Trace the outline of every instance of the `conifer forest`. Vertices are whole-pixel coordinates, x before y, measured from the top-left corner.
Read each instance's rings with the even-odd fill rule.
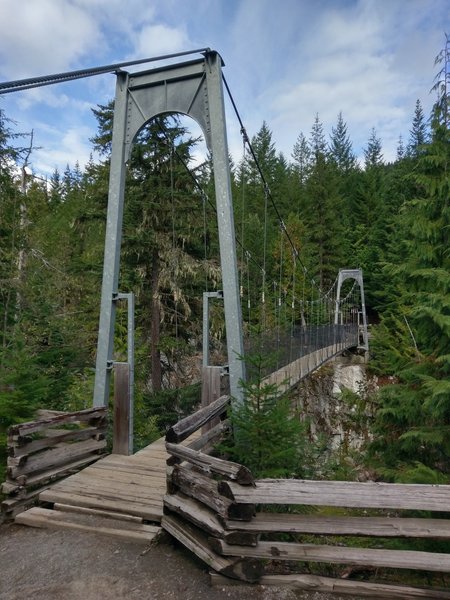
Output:
[[[357,156],[348,132],[347,116],[338,112],[333,130],[325,131],[318,114],[311,116],[311,131],[300,132],[289,157],[277,151],[269,123],[264,122],[250,141],[289,235],[301,252],[302,262],[324,290],[331,285],[340,267],[363,269],[370,333],[369,372],[378,378],[379,386],[368,399],[376,408],[370,424],[370,439],[365,448],[364,461],[375,477],[383,481],[450,484],[450,90],[438,87],[432,114],[425,114],[419,101],[412,108],[409,135],[399,139],[396,160],[384,160],[382,140],[372,128],[362,156]],[[48,181],[33,171],[33,148],[40,144],[32,132],[23,132],[0,107],[0,471],[4,468],[6,431],[10,425],[31,419],[38,408],[73,411],[91,407],[101,289],[113,113],[113,102],[95,108],[98,129],[91,141],[95,157],[87,165],[54,172]],[[135,443],[138,448],[163,435],[168,426],[192,411],[199,400],[199,369],[202,347],[202,292],[222,289],[213,185],[210,157],[194,168],[191,163],[199,141],[191,136],[182,119],[171,115],[159,117],[143,128],[128,165],[119,291],[133,291],[136,297],[135,394]],[[262,256],[263,232],[268,231],[264,256],[268,305],[276,303],[277,293],[271,281],[284,288],[290,279],[289,249],[281,243],[275,212],[265,209],[265,194],[253,156],[244,153],[240,160],[230,159],[240,275],[243,292],[243,315],[246,328],[259,327],[258,302],[250,290],[260,290],[261,270],[251,257]],[[115,360],[126,360],[127,309],[119,304],[116,319]],[[225,325],[220,305],[211,305],[211,346],[219,361]],[[280,255],[284,253],[286,268],[280,273]]]

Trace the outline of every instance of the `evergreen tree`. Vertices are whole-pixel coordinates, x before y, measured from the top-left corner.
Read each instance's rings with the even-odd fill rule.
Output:
[[[305,197],[304,214],[302,218],[305,225],[305,232],[306,242],[303,248],[308,256],[307,260],[312,266],[312,272],[317,278],[321,288],[325,288],[333,282],[339,269],[345,262],[347,248],[344,236],[345,213],[343,209],[343,200],[339,190],[336,168],[332,161],[328,160],[325,154],[317,152],[315,162],[305,187]]]
[[[305,183],[311,167],[311,150],[308,141],[301,131],[293,147],[292,157],[294,162],[292,167],[298,183],[301,188]]]
[[[323,128],[322,122],[320,121],[318,113],[316,113],[315,119],[312,127],[309,141],[311,152],[314,162],[316,162],[327,155],[327,145]]]
[[[375,128],[372,128],[370,136],[368,142],[367,146],[364,150],[365,166],[366,170],[372,168],[381,166],[383,162],[382,146],[381,139],[377,136]]]
[[[352,148],[352,144],[347,132],[347,126],[343,119],[342,112],[339,112],[336,127],[332,127],[332,134],[330,137],[330,143],[329,148],[331,156],[340,171],[347,172],[356,167],[356,158]]]
[[[414,116],[410,132],[410,136],[407,148],[407,155],[414,158],[417,157],[420,152],[422,147],[427,141],[427,128],[425,118],[419,98],[416,102]]]
[[[403,159],[405,155],[406,152],[404,143],[402,135],[400,135],[398,140],[396,156],[396,160],[399,161]]]
[[[282,395],[277,385],[264,383],[262,377],[265,361],[259,354],[248,358],[252,364],[253,370],[257,375],[255,380],[243,384],[244,399],[241,405],[233,407],[230,419],[235,431],[234,437],[227,440],[221,445],[221,449],[233,460],[248,467],[255,478],[270,477],[286,477],[305,476],[309,466],[307,458],[306,427],[300,420],[299,415],[293,414],[288,398]]]
[[[399,297],[394,307],[395,313],[387,313],[383,321],[391,326],[397,316],[397,328],[404,331],[403,347],[397,348],[397,360],[392,352],[394,331],[388,334],[386,328],[378,346],[379,360],[391,361],[400,384],[386,388],[381,395],[381,405],[375,425],[376,439],[372,446],[372,454],[380,471],[388,477],[403,481],[434,482],[447,481],[450,473],[450,285],[450,256],[448,250],[450,246],[449,168],[450,162],[450,132],[442,116],[442,108],[438,103],[434,108],[430,143],[424,146],[418,158],[414,177],[419,195],[406,204],[401,216],[404,236],[404,253],[388,271],[397,280]],[[405,323],[401,323],[401,316],[405,316]]]

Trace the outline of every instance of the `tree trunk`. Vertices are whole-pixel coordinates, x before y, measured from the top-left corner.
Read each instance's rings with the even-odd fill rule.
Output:
[[[159,346],[160,336],[160,310],[159,287],[160,263],[159,253],[156,246],[152,253],[151,288],[151,369],[153,390],[158,392],[161,388],[162,377]]]

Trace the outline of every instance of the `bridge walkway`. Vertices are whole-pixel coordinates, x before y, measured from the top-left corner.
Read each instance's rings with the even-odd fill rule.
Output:
[[[150,543],[160,531],[160,524],[163,513],[163,499],[166,489],[166,461],[168,457],[163,437],[133,455],[127,456],[112,454],[100,459],[93,464],[53,485],[39,495],[39,505],[16,516],[16,523],[32,526],[57,529],[63,528],[94,532],[120,538]]]

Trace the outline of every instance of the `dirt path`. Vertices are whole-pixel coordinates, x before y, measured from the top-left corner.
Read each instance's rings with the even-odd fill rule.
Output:
[[[278,589],[261,586],[247,586],[211,587],[206,567],[168,537],[164,537],[157,545],[147,548],[141,544],[119,541],[94,534],[38,529],[15,525],[1,525],[0,530],[0,600],[22,600],[26,598],[37,600],[233,600],[293,600],[299,598],[306,600],[339,600],[338,597],[315,593],[300,594],[286,589]]]

